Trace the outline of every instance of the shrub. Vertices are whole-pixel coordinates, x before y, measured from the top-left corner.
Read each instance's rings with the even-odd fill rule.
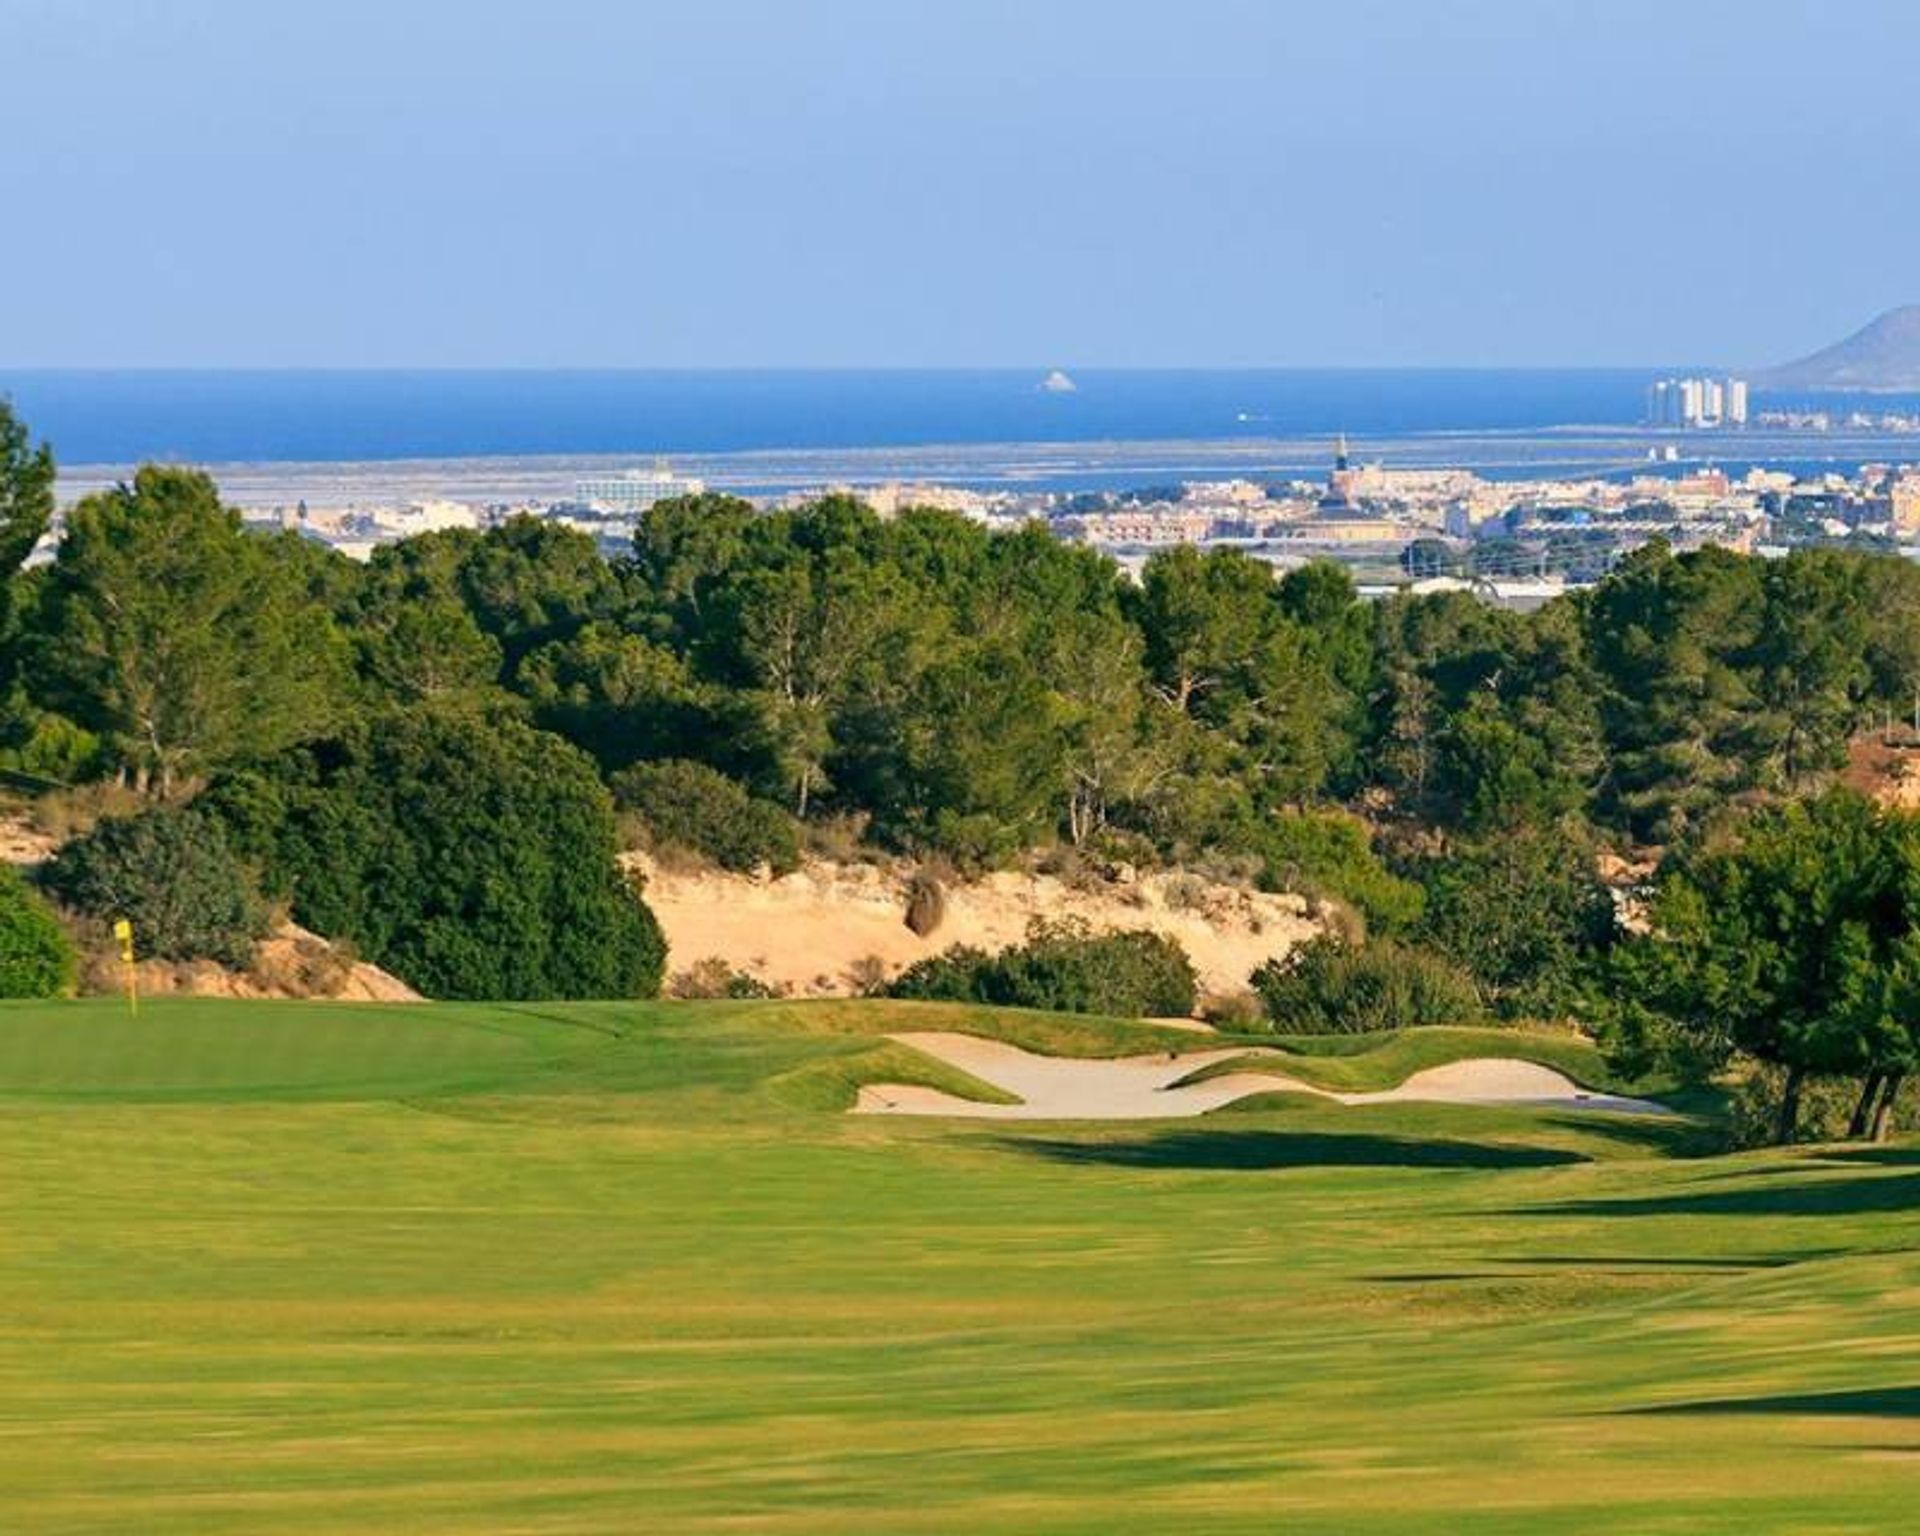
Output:
[[[199,810],[161,807],[131,817],[102,820],[90,833],[68,844],[48,866],[45,877],[48,888],[76,911],[108,921],[124,918],[132,923],[138,954],[175,960],[207,959],[241,969],[251,964],[256,941],[267,928],[267,912],[253,878],[235,850],[220,820]]]
[[[696,851],[723,868],[748,873],[765,864],[777,875],[790,872],[799,866],[799,840],[795,822],[781,807],[755,797],[735,781],[702,763],[678,759],[636,764],[615,775],[611,782],[617,805],[641,818],[654,840]]]
[[[1322,936],[1259,968],[1251,978],[1275,1030],[1287,1033],[1348,1033],[1470,1022],[1484,1017],[1484,1009],[1471,977],[1441,957],[1383,940],[1360,947]]]
[[[978,947],[960,944],[917,962],[903,970],[888,987],[887,995],[899,999],[924,1000],[984,1001],[988,983],[984,980],[996,961],[996,956]]]
[[[946,916],[946,892],[941,880],[929,871],[922,870],[915,873],[909,883],[904,921],[909,930],[919,937],[927,937],[937,930]]]
[[[746,971],[733,968],[723,957],[711,956],[697,962],[687,970],[675,974],[668,984],[667,995],[681,1000],[768,999],[781,995],[770,984]]]
[[[887,996],[892,971],[886,961],[876,954],[869,954],[856,959],[848,968],[845,979],[854,995],[864,998],[878,998]]]
[[[0,865],[0,998],[42,998],[62,995],[72,990],[77,966],[73,947],[57,918],[12,866]]]
[[[1285,813],[1266,818],[1244,831],[1245,846],[1263,860],[1259,883],[1269,889],[1340,898],[1356,909],[1376,931],[1399,932],[1414,923],[1420,916],[1424,898],[1419,886],[1394,876],[1374,853],[1367,825],[1354,817],[1336,813]]]
[[[951,1000],[1120,1016],[1188,1015],[1196,1004],[1196,977],[1190,960],[1177,940],[1148,931],[1094,933],[1080,923],[1050,923],[1036,918],[1024,943],[992,955],[968,946],[957,946],[908,968],[888,989],[894,997]]]
[[[271,890],[288,898],[300,923],[356,948],[428,996],[480,999],[650,996],[657,992],[664,967],[665,942],[637,887],[618,867],[613,807],[589,759],[564,741],[505,714],[494,719],[458,709],[425,709],[358,722],[336,737],[301,747],[215,783],[204,798],[260,859]]]
[[[11,729],[0,728],[0,766],[35,778],[69,784],[97,773],[102,768],[103,755],[101,738],[61,714],[40,711],[18,699],[8,701],[8,713],[13,716]]]
[[[1201,1000],[1199,1012],[1202,1019],[1224,1033],[1243,1032],[1257,1029],[1264,1020],[1264,1009],[1258,996],[1250,992],[1235,992],[1220,994],[1209,994]]]

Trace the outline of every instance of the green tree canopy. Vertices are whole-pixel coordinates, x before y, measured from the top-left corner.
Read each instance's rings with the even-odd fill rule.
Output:
[[[1624,948],[1610,979],[1633,1036],[1658,1029],[1680,1053],[1710,1065],[1736,1049],[1786,1069],[1778,1131],[1782,1142],[1795,1135],[1802,1084],[1809,1074],[1852,1074],[1896,1089],[1916,1057],[1915,966],[1920,957],[1920,829],[1911,817],[1883,810],[1850,791],[1834,791],[1820,797],[1761,808],[1737,825],[1677,854],[1660,877],[1649,935]]]
[[[52,701],[104,739],[112,756],[140,782],[168,795],[184,776],[207,771],[244,753],[270,752],[325,726],[338,712],[350,691],[346,646],[327,609],[310,596],[301,564],[288,557],[280,541],[246,532],[237,514],[221,505],[211,479],[196,471],[148,466],[123,485],[83,500],[69,515],[66,536],[43,591],[37,623],[41,682]]]
[[[665,944],[650,911],[619,866],[612,804],[589,759],[567,743],[512,716],[421,708],[367,719],[216,781],[205,797],[262,865],[271,890],[290,900],[298,920],[331,938],[342,938],[431,997],[516,999],[650,996],[659,990]]]

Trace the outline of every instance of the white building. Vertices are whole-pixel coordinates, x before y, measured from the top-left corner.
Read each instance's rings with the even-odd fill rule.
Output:
[[[578,501],[600,512],[614,514],[642,512],[663,500],[699,494],[705,490],[704,482],[696,478],[675,476],[663,461],[657,461],[652,471],[630,470],[618,474],[585,477],[576,482],[575,495]]]
[[[1650,425],[1689,429],[1744,425],[1748,418],[1748,387],[1745,381],[1731,377],[1721,379],[1699,376],[1659,380],[1650,387],[1648,395],[1647,420]]]
[[[375,512],[374,519],[376,525],[401,537],[454,529],[477,529],[481,523],[480,512],[470,504],[440,499],[411,503],[399,509]]]

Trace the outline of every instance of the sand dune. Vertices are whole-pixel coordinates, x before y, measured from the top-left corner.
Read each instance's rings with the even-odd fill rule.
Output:
[[[1320,931],[1298,896],[1249,891],[1180,875],[1146,874],[1130,881],[1079,885],[1032,872],[1003,872],[948,887],[945,919],[931,936],[916,936],[903,922],[908,869],[809,861],[800,871],[778,878],[657,867],[635,857],[646,876],[646,898],[668,938],[671,970],[682,971],[711,956],[799,996],[847,995],[856,989],[856,967],[874,961],[889,975],[958,943],[993,951],[1022,941],[1033,918],[1082,920],[1095,930],[1148,929],[1177,938],[1192,959],[1204,990],[1223,993],[1243,990],[1253,970]]]

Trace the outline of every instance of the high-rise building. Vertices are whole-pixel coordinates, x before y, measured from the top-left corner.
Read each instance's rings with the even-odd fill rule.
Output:
[[[1686,429],[1744,425],[1748,417],[1748,391],[1745,381],[1731,377],[1720,379],[1702,376],[1659,379],[1648,390],[1647,424]]]

